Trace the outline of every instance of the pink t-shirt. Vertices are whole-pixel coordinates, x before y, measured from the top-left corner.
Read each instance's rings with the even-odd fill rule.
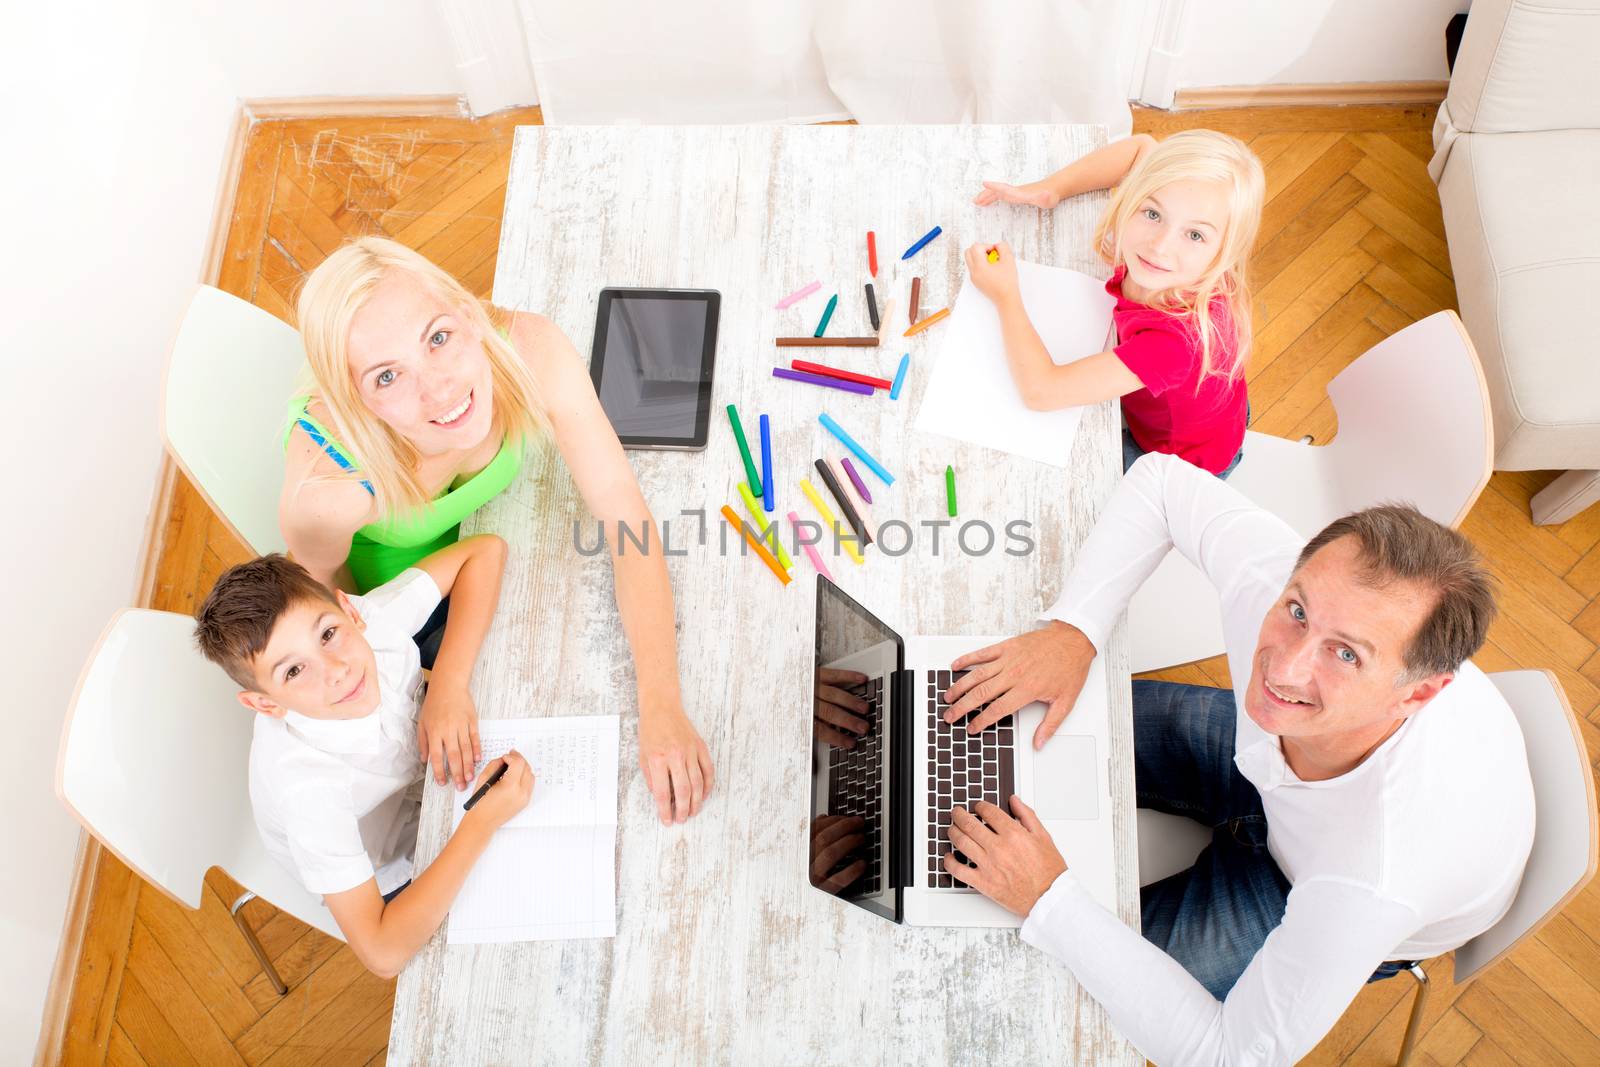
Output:
[[[1144,451],[1173,454],[1214,474],[1225,470],[1242,445],[1247,420],[1247,391],[1243,377],[1232,383],[1213,374],[1195,393],[1200,366],[1199,342],[1182,318],[1124,297],[1121,289],[1126,267],[1120,267],[1106,284],[1106,291],[1117,299],[1113,317],[1117,333],[1116,355],[1144,386],[1120,398],[1125,421],[1135,440]],[[1213,366],[1233,355],[1235,340],[1232,321],[1225,304],[1217,299],[1210,308],[1218,333],[1214,339]]]

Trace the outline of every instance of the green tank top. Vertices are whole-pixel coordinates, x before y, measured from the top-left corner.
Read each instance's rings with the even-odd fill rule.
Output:
[[[363,593],[396,577],[419,560],[459,540],[459,523],[505,489],[520,470],[524,449],[507,439],[489,464],[471,478],[449,488],[423,508],[405,518],[387,518],[362,527],[353,534],[347,563],[358,593]],[[285,449],[293,429],[299,427],[343,470],[354,471],[360,468],[344,448],[308,413],[309,395],[291,399],[289,423],[282,438]],[[361,484],[371,493],[371,484],[363,480]]]

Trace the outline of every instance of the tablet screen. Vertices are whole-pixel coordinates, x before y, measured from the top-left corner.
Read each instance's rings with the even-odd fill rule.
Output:
[[[719,295],[715,291],[606,289],[601,292],[591,373],[602,405],[622,443],[633,447],[696,448],[705,446]]]

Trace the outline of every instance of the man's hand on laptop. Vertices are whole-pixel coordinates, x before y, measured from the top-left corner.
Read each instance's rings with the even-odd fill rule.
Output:
[[[866,861],[860,855],[865,839],[865,822],[861,817],[826,814],[814,818],[811,829],[811,855],[810,878],[812,885],[834,895],[841,894],[867,871]]]
[[[864,673],[823,667],[818,669],[815,681],[815,735],[831,746],[848,750],[855,747],[857,737],[864,736],[869,723],[863,716],[869,712],[868,702],[842,688],[864,685],[868,679]]]
[[[971,812],[958,807],[953,810],[948,839],[970,862],[960,862],[953,852],[946,852],[942,863],[952,876],[1024,919],[1067,866],[1036,814],[1018,796],[1011,796],[1014,818],[990,803],[978,802]]]
[[[951,706],[945,717],[951,724],[978,711],[966,725],[968,733],[979,733],[1034,701],[1044,702],[1048,709],[1032,740],[1036,751],[1052,736],[1072,709],[1097,650],[1078,628],[1055,620],[1046,626],[959,657],[951,664],[953,670],[968,672],[948,688],[944,697]]]

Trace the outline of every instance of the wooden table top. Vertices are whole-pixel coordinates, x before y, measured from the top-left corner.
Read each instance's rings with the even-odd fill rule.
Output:
[[[742,512],[734,486],[745,474],[722,408],[736,402],[753,441],[759,412],[772,416],[778,515],[816,516],[797,488],[816,456],[842,454],[816,417],[827,411],[897,477],[891,488],[867,474],[875,526],[898,518],[906,528],[858,565],[824,550],[839,585],[902,633],[1011,634],[1033,627],[1118,481],[1121,451],[1115,404],[1088,408],[1066,469],[1046,466],[910,430],[940,340],[939,326],[903,339],[910,276],[920,274],[922,315],[950,304],[961,284],[965,243],[1006,238],[1023,258],[1106,276],[1089,243],[1105,195],[1081,196],[1053,210],[970,204],[983,179],[1038,177],[1105,142],[1100,126],[526,127],[517,131],[500,244],[494,302],[551,316],[588,358],[599,289],[608,286],[714,288],[722,293],[711,438],[705,451],[628,453],[653,516],[667,528],[684,702],[716,762],[716,789],[700,817],[663,828],[637,766],[635,686],[606,558],[577,550],[595,543],[596,530],[555,450],[535,449],[513,485],[468,521],[463,532],[496,531],[511,547],[498,613],[472,682],[480,715],[622,714],[615,939],[447,947],[443,928],[402,972],[395,997],[390,1063],[1142,1063],[1066,969],[1019,941],[1014,931],[899,927],[828,896],[807,884],[814,573],[801,552],[788,587],[720,535],[722,503]],[[1122,626],[1105,649],[1111,720],[1111,779],[1120,917],[1138,924],[1130,696]],[[894,297],[896,326],[884,348],[776,349],[774,337],[812,333],[828,295],[840,294],[829,335],[868,335],[866,230],[877,232],[879,305]],[[854,396],[770,377],[794,356],[890,378],[904,351],[913,361],[901,399]],[[448,793],[429,782],[418,840],[418,867],[432,861],[449,833]],[[960,518],[944,528],[925,525],[945,518],[945,464],[958,471]],[[1007,555],[1006,523],[1026,520],[1034,552]],[[783,311],[774,302],[815,279],[823,290]],[[945,232],[905,264],[899,254],[936,224]],[[996,531],[990,552],[978,526],[956,537],[973,520]]]

